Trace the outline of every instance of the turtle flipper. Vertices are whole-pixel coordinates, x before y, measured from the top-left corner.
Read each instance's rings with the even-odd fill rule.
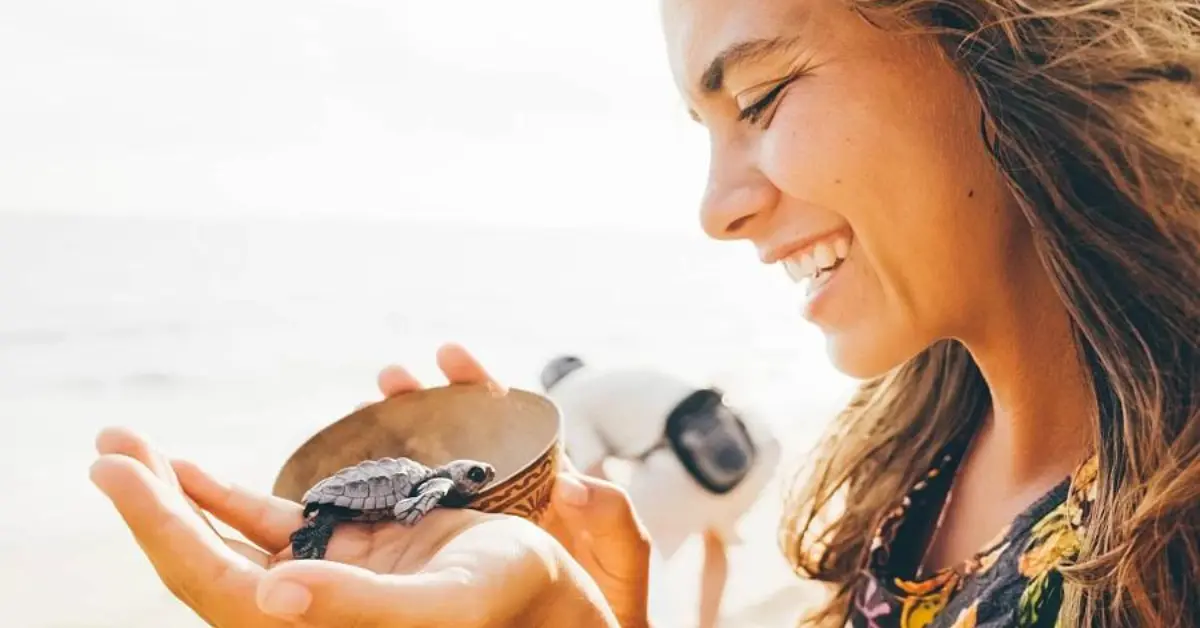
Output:
[[[315,515],[307,519],[304,525],[293,533],[290,538],[293,558],[297,560],[310,559],[323,559],[328,545],[332,537],[338,518],[333,513],[318,509]]]
[[[454,487],[454,482],[447,478],[438,477],[427,480],[418,487],[416,495],[399,501],[393,509],[395,519],[405,525],[414,525],[439,504]]]

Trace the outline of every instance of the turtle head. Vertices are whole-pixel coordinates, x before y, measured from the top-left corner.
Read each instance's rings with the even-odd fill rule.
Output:
[[[447,464],[444,468],[444,472],[454,483],[456,492],[465,497],[477,494],[490,484],[495,477],[495,470],[492,465],[482,462],[471,460],[457,460]]]

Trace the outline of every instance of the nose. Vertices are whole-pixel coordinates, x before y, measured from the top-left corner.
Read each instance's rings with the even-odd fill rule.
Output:
[[[779,191],[751,161],[734,155],[720,155],[714,151],[706,189],[701,202],[701,221],[703,229],[711,238],[719,240],[735,240],[749,238],[758,224],[766,222],[767,217],[778,202]]]

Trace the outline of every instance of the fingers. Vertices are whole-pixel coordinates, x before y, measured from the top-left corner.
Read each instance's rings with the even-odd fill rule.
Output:
[[[268,568],[272,561],[272,557],[256,546],[233,539],[223,538],[224,542],[228,548],[250,561],[252,563],[264,569]]]
[[[389,365],[380,372],[377,379],[377,385],[384,396],[388,398],[422,389],[420,382],[403,367],[396,365]]]
[[[646,539],[650,538],[637,516],[627,493],[615,484],[580,474],[567,472],[559,474],[554,485],[552,501],[562,504],[558,514],[566,519],[574,519],[582,524],[581,529],[589,532],[592,537],[613,536]]]
[[[175,459],[173,466],[183,489],[199,506],[244,535],[252,542],[271,553],[277,553],[289,545],[289,535],[303,524],[301,506],[286,499],[256,493],[243,488],[223,483],[192,463]]]
[[[463,621],[471,614],[470,605],[485,603],[471,594],[466,576],[450,572],[408,575],[380,575],[354,566],[328,561],[296,561],[282,564],[270,570],[258,585],[256,598],[258,607],[265,614],[304,625],[373,627],[401,626],[483,625]]]
[[[507,389],[499,384],[474,357],[461,346],[453,343],[448,343],[439,348],[437,355],[437,364],[451,384],[485,384],[492,387],[502,394]]]
[[[139,461],[164,482],[173,487],[179,486],[170,467],[163,456],[156,451],[145,438],[126,428],[120,427],[107,427],[100,432],[96,439],[95,445],[99,454],[119,454],[127,456]]]
[[[564,473],[556,479],[552,502],[559,506],[555,513],[570,527],[586,532],[596,543],[611,540],[622,544],[628,553],[629,548],[644,544],[648,547],[649,535],[635,513],[627,493],[615,484],[586,476]]]
[[[440,347],[436,355],[438,365],[451,384],[487,384],[503,394],[505,388],[498,384],[474,357],[461,346],[454,343],[447,343]],[[381,370],[377,378],[377,386],[386,398],[393,397],[422,389],[421,383],[406,369],[398,365],[390,365]],[[370,403],[360,404],[360,408]]]
[[[209,529],[183,499],[182,494],[165,484],[140,462],[124,455],[104,454],[94,463],[90,471],[90,478],[112,502],[128,526],[162,580],[173,593],[211,623],[218,625],[235,625],[258,613],[254,605],[254,590],[262,571],[251,561],[229,547]]]
[[[120,427],[107,427],[98,434],[95,444],[98,453],[102,455],[115,454],[129,457],[141,463],[166,485],[177,490],[181,490],[179,482],[165,455],[157,451],[145,438],[126,428]],[[215,534],[216,530],[197,505],[189,498],[184,498],[194,511]]]

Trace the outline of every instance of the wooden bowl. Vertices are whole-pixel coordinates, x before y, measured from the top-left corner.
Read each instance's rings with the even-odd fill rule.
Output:
[[[512,388],[502,395],[483,385],[453,385],[419,390],[365,406],[331,424],[307,440],[285,461],[272,490],[274,495],[299,502],[305,491],[318,481],[340,469],[367,459],[404,456],[433,467],[462,457],[493,464],[497,478],[467,506],[480,511],[517,515],[537,522],[545,512],[561,460],[561,416],[558,407],[548,398],[535,393]]]

